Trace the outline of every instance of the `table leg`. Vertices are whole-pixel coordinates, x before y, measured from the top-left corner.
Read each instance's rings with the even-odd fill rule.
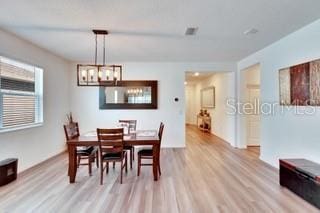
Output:
[[[160,148],[158,144],[157,145],[153,145],[153,169],[154,181],[157,181],[158,179],[158,172],[159,158],[159,154]]]
[[[74,183],[75,181],[76,174],[77,170],[77,164],[76,151],[76,147],[72,145],[68,145],[69,161],[69,170],[68,168],[69,181],[70,183]]]

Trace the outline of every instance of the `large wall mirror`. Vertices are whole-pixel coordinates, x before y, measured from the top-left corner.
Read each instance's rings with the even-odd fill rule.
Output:
[[[112,86],[100,87],[99,92],[99,108],[104,110],[113,109],[157,109],[157,81],[120,81],[117,86]]]
[[[201,90],[201,107],[204,108],[215,108],[215,87],[211,86],[213,87],[208,87]]]

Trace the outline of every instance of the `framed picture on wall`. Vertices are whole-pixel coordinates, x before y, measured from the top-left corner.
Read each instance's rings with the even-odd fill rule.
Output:
[[[316,106],[320,106],[320,60],[317,60],[309,62],[293,66],[279,70],[279,79],[280,105],[290,105],[305,106],[309,105]]]
[[[211,86],[213,87],[208,87],[201,90],[201,108],[215,108],[215,87]]]

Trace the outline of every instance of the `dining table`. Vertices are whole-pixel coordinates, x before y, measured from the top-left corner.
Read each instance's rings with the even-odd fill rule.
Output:
[[[152,146],[153,154],[153,163],[152,165],[154,181],[158,181],[158,168],[159,164],[160,146],[160,140],[158,134],[156,130],[139,130],[135,132],[123,136],[124,146]],[[99,141],[97,135],[95,131],[91,131],[84,134],[80,134],[80,136],[71,139],[67,141],[69,160],[69,171],[68,169],[69,181],[71,183],[75,183],[76,176],[77,170],[77,156],[76,152],[78,147],[87,146],[99,146]]]

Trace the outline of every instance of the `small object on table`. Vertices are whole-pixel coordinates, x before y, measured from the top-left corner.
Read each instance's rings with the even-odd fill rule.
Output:
[[[85,132],[84,136],[89,137],[97,137],[97,132],[95,131],[91,131],[86,133]]]
[[[73,118],[72,112],[69,112],[67,115],[67,119],[69,124],[70,124],[74,123]]]
[[[149,131],[145,130],[147,131],[141,131],[137,133],[138,136],[143,137],[154,137],[157,133],[154,131]]]
[[[124,133],[125,135],[129,135],[130,133],[129,124],[128,123],[120,122],[119,122],[117,126],[117,127],[122,128],[123,128]]]

